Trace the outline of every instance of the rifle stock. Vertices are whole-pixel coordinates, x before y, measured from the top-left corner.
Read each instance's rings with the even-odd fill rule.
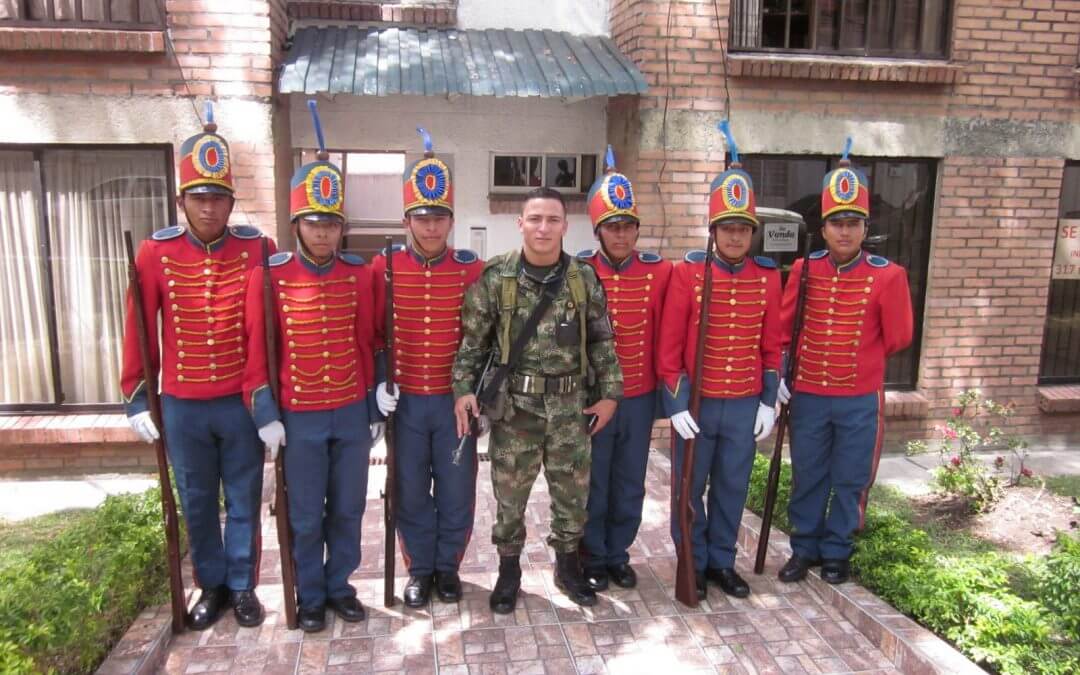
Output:
[[[789,404],[782,404],[777,424],[776,437],[767,478],[765,500],[753,573],[758,574],[763,573],[768,547],[768,543],[779,484],[782,461],[782,449],[790,417]],[[802,328],[806,289],[809,272],[809,255],[813,236],[808,232],[807,239],[799,281],[789,354],[782,380],[788,382],[789,388],[794,386],[793,377],[797,371],[798,353],[798,342]]]
[[[275,488],[274,502],[270,509],[275,518],[281,564],[285,614],[288,629],[297,629],[297,590],[295,578],[295,563],[292,553],[291,529],[288,517],[288,495],[283,461],[286,448],[280,447],[274,462]],[[262,240],[263,296],[265,346],[268,368],[268,383],[275,402],[280,402],[279,378],[276,336],[276,308],[270,272],[268,239],[264,236]]]
[[[131,293],[144,380],[151,419],[159,432],[159,437],[154,443],[161,497],[162,513],[165,535],[171,606],[172,628],[174,633],[184,632],[187,607],[181,568],[178,517],[175,499],[171,485],[166,448],[165,429],[162,420],[161,405],[157,388],[157,374],[152,367],[148,334],[144,306],[132,239],[130,231],[125,230],[123,234],[127,253],[129,288]]]
[[[683,452],[678,495],[678,526],[681,540],[677,551],[676,598],[688,607],[698,607],[691,533],[695,510],[691,504],[695,447],[695,438],[683,441]],[[703,365],[713,281],[713,266],[715,243],[715,233],[711,228],[707,245],[700,316],[695,353],[693,378],[691,383],[689,412],[694,419],[699,419]]]
[[[386,479],[382,493],[384,516],[384,607],[392,607],[395,601],[394,593],[396,556],[395,544],[396,530],[396,454],[393,412],[387,415],[384,438],[386,449]],[[393,306],[393,238],[387,235],[386,240],[385,301],[386,371],[386,389],[391,392],[395,389],[394,331],[393,326],[394,311]]]

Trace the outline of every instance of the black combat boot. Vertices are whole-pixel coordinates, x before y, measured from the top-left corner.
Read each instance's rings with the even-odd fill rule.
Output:
[[[582,606],[594,606],[597,601],[596,595],[582,575],[578,553],[576,551],[564,553],[556,552],[556,568],[554,577],[555,585],[562,590],[575,603]]]
[[[520,588],[521,572],[519,556],[500,556],[499,574],[494,588],[489,598],[489,606],[496,614],[509,614],[514,611],[518,593]]]

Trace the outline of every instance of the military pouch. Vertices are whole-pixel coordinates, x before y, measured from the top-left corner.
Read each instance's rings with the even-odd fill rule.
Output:
[[[581,336],[581,328],[579,320],[575,315],[573,319],[561,321],[555,326],[555,332],[556,344],[561,347],[565,347],[576,346],[580,344]]]
[[[497,384],[498,388],[490,399],[486,401],[484,412],[491,421],[502,421],[507,418],[509,383],[508,378],[500,378],[500,382]],[[484,392],[491,385],[496,371],[490,371],[485,378],[484,387]]]

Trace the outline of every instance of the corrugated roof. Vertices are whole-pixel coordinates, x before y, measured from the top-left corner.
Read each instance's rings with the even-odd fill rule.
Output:
[[[600,36],[581,36],[554,31],[490,29],[472,30],[342,26],[338,27],[306,27],[296,32],[285,60],[279,83],[281,93],[341,93],[372,96],[407,95],[442,95],[572,97],[607,96],[644,93],[648,86],[635,65],[619,52],[610,39]]]

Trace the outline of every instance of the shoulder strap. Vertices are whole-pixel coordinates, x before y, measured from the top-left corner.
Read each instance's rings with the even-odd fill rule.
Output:
[[[587,347],[587,305],[588,299],[583,279],[576,259],[572,258],[566,274],[572,300],[576,306],[579,317],[580,335],[580,368],[582,377],[587,377],[588,370]]]
[[[511,321],[516,305],[517,283],[517,277],[502,276],[500,280],[501,295],[500,300],[499,333],[500,365],[508,364],[510,353],[510,337]]]

